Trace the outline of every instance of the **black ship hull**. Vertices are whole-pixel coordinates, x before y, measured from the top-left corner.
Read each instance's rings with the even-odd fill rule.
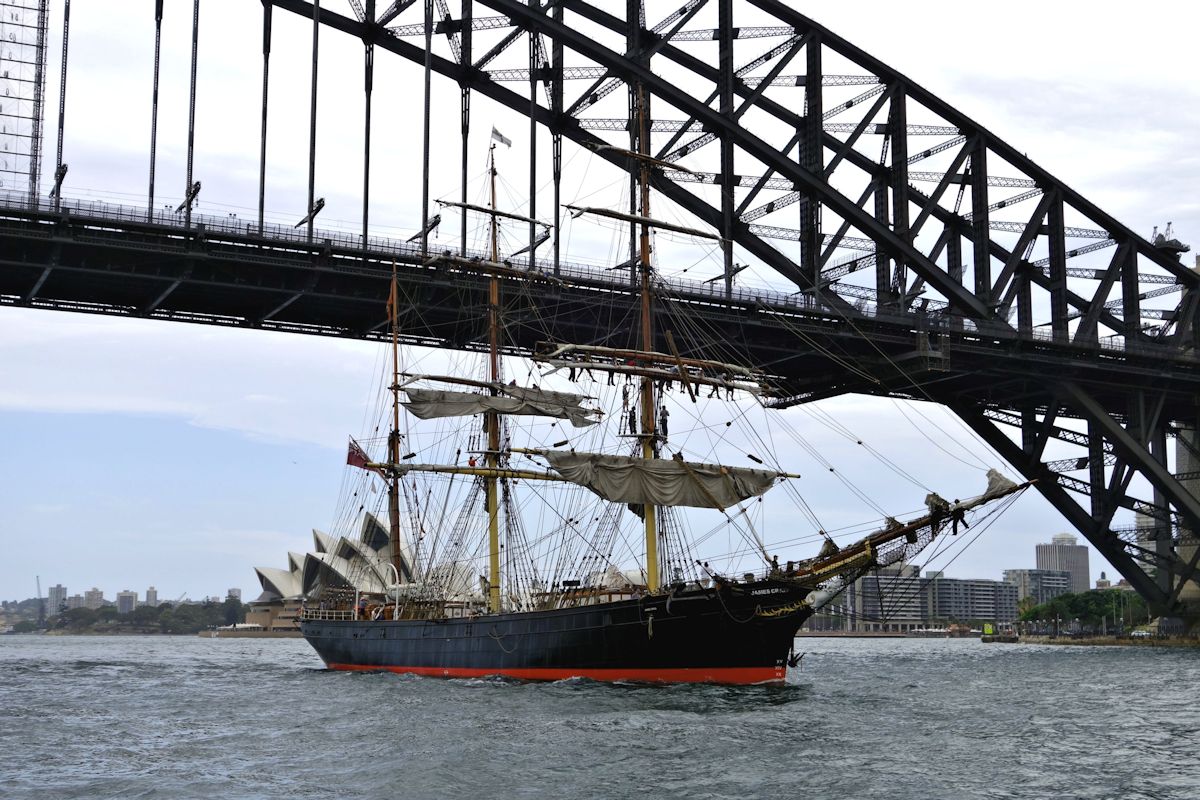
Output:
[[[607,681],[682,682],[755,684],[783,682],[795,633],[812,610],[802,602],[812,588],[790,581],[765,580],[707,589],[695,589],[596,604],[530,612],[492,614],[475,617],[414,620],[321,619],[322,612],[313,612],[300,623],[304,635],[330,669],[399,672],[441,677],[505,676],[525,680],[556,680],[578,677]]]

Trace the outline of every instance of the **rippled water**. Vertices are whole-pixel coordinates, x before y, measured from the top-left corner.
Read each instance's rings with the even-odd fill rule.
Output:
[[[1200,798],[1199,650],[982,645],[978,640],[802,639],[797,646],[807,654],[784,687],[616,686],[585,682],[538,684],[326,672],[304,640],[217,640],[194,637],[0,637],[0,798],[19,798],[569,798],[1000,798]]]

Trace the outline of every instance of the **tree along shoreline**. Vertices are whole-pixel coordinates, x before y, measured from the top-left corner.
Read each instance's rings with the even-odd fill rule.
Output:
[[[1060,595],[1043,604],[1024,608],[1019,618],[1020,622],[1032,628],[1028,633],[1043,634],[1111,634],[1120,630],[1127,631],[1149,624],[1150,617],[1144,600],[1134,592],[1121,589],[1097,589],[1079,593]]]
[[[52,635],[194,635],[203,630],[244,622],[247,608],[237,598],[228,598],[223,602],[207,602],[173,605],[167,602],[156,606],[141,606],[128,613],[119,614],[114,606],[104,606],[98,609],[79,608],[66,610],[46,620],[45,633]],[[39,630],[35,622],[23,622],[14,625],[13,633],[31,633]]]

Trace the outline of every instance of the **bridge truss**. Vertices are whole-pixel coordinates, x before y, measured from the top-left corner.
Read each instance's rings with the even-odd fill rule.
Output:
[[[1181,247],[1142,238],[946,102],[778,0],[687,0],[666,10],[657,4],[571,0],[446,0],[344,3],[264,0],[264,119],[273,12],[288,11],[363,41],[367,130],[376,49],[426,67],[436,81],[459,89],[464,203],[472,96],[483,96],[522,115],[552,143],[548,159],[530,135],[530,196],[536,198],[537,166],[549,161],[555,230],[560,220],[564,142],[574,142],[633,177],[638,165],[626,153],[644,145],[654,156],[653,187],[722,241],[724,273],[718,287],[664,282],[657,303],[691,305],[787,382],[786,406],[851,392],[931,400],[949,407],[1028,479],[1160,613],[1175,613],[1196,594],[1200,503],[1192,489],[1200,476],[1180,466],[1200,462],[1196,397],[1200,388],[1196,319],[1200,276],[1180,262]],[[184,232],[160,219],[101,220],[82,211],[14,210],[0,219],[0,235],[9,246],[0,293],[2,302],[364,337],[379,335],[378,305],[392,258],[400,259],[406,293],[423,310],[411,340],[436,346],[473,347],[481,340],[482,277],[466,269],[425,270],[423,248],[379,244],[367,237],[366,173],[361,243],[289,238],[260,224],[253,230],[189,224]],[[633,298],[628,275],[587,273],[561,261],[556,238],[539,277],[506,273],[511,316],[536,315],[534,295],[551,296],[565,309],[562,337],[604,340]],[[734,286],[738,258],[750,258],[778,275],[780,292],[747,292]],[[631,112],[639,92],[650,109],[649,142],[642,143]],[[516,335],[509,346],[527,354],[536,342]],[[1121,511],[1138,514],[1138,527],[1114,524]],[[147,264],[145,249],[175,255]]]

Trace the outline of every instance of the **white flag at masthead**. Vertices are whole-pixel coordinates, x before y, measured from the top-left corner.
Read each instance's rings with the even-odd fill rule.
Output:
[[[493,126],[491,135],[492,139],[501,143],[510,148],[512,144],[511,140],[506,137],[502,134]]]

